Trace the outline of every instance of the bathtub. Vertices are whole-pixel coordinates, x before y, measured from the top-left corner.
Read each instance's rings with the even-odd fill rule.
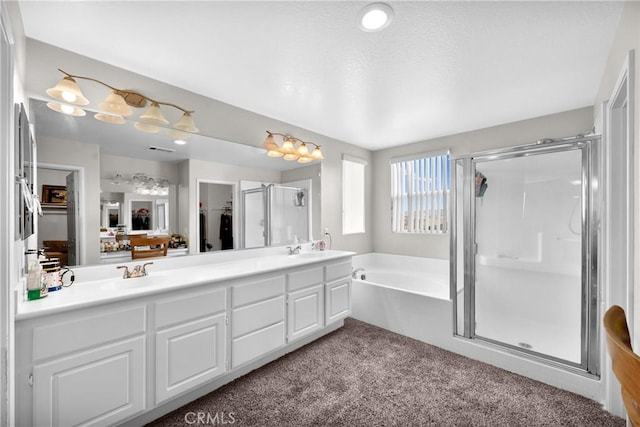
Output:
[[[449,261],[379,253],[369,253],[353,257],[353,268],[365,268],[363,280],[359,271],[357,279],[352,280],[352,317],[380,327],[507,370],[598,401],[602,400],[602,389],[600,380],[541,363],[534,359],[525,358],[518,354],[482,341],[453,336],[453,304],[450,299],[449,282]]]
[[[378,253],[370,253],[353,256],[353,269],[364,268],[352,282],[352,317],[397,333],[436,345],[447,346],[453,334],[452,309],[449,285],[449,261],[417,257]]]

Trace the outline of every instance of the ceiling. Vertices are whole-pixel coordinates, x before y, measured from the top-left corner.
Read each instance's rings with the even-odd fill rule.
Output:
[[[566,2],[478,2],[389,1],[395,12],[392,23],[381,32],[363,32],[357,25],[356,15],[367,2],[353,1],[125,1],[24,1],[20,2],[26,36],[148,77],[346,142],[374,150],[593,105],[623,7],[621,2],[570,1]]]

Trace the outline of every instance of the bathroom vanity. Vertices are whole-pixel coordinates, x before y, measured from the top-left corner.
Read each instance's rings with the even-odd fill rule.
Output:
[[[338,251],[304,252],[298,255],[285,255],[281,247],[231,254],[207,254],[195,257],[179,257],[155,261],[146,277],[123,279],[113,266],[86,267],[77,273],[76,283],[41,300],[23,302],[16,317],[16,366],[17,420],[20,425],[72,426],[77,425],[142,425],[340,327],[351,311],[351,253]]]

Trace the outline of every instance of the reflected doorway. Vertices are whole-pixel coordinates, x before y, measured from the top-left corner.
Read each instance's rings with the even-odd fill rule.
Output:
[[[198,193],[197,198],[199,207],[197,224],[198,246],[199,252],[204,252],[234,249],[236,247],[235,238],[234,205],[235,183],[202,180],[198,180]]]

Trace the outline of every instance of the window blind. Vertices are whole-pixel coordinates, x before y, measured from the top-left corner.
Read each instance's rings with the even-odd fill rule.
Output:
[[[442,234],[448,232],[448,211],[450,191],[450,176],[449,153],[406,160],[392,161],[391,166],[392,232],[404,233]]]

